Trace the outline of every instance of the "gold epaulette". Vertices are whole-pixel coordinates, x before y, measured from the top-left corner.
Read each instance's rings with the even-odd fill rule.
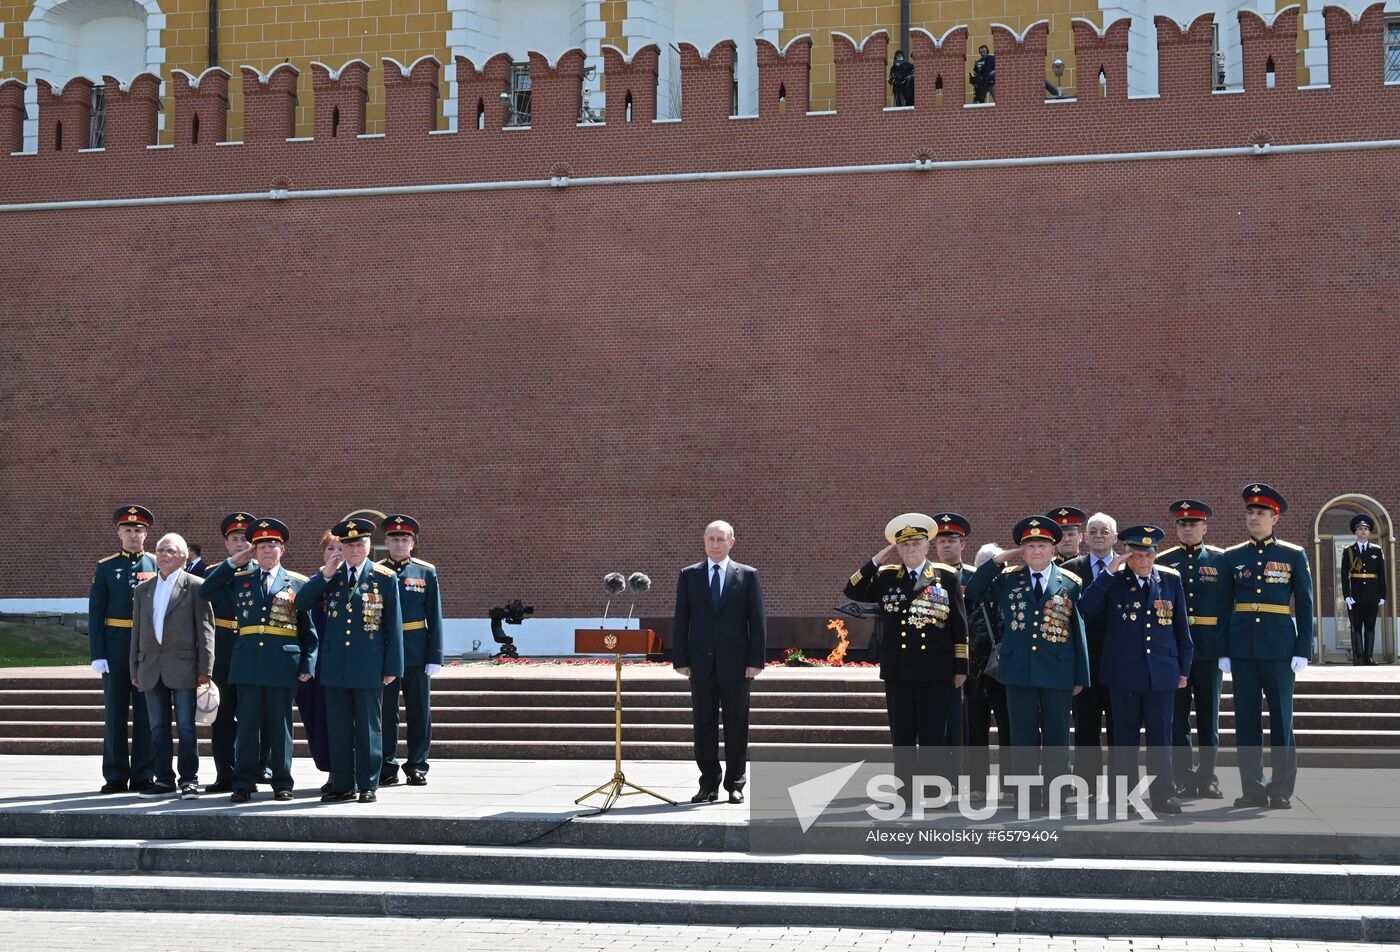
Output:
[[[879,565],[878,572],[893,571],[900,569],[902,566],[895,564]]]
[[[391,557],[387,556],[379,560],[375,560],[375,564],[387,564],[392,561]]]
[[[937,571],[939,570],[957,574],[957,569],[947,564],[939,562],[930,563],[929,571]]]
[[[413,556],[411,562],[422,566],[426,568],[435,570],[435,565],[431,563]]]
[[[1026,567],[1023,565],[1006,565],[1001,571],[1002,574],[1007,574],[1016,572],[1021,570]]]
[[[373,571],[384,575],[395,576],[398,574],[391,569],[378,563],[374,563],[372,567]]]
[[[1078,585],[1082,586],[1084,581],[1074,572],[1067,570],[1060,566],[1059,569],[1061,573],[1071,579]]]
[[[253,574],[259,570],[255,567],[248,568],[235,571],[235,576],[241,576]]]
[[[1276,544],[1285,548],[1296,551],[1303,551],[1303,547],[1299,545],[1279,539],[1275,539]]]
[[[1223,548],[1207,544],[1205,544],[1204,547],[1206,549],[1217,554],[1223,553],[1225,551]]]
[[[99,560],[97,564],[102,564],[111,560],[117,558],[123,554],[119,551],[112,554]]]
[[[1181,546],[1174,546],[1158,553],[1158,560],[1172,553],[1181,551]]]
[[[1159,572],[1163,572],[1180,577],[1180,572],[1176,569],[1165,565],[1157,564],[1155,566]]]
[[[1222,553],[1232,552],[1236,550],[1242,549],[1252,544],[1252,540],[1246,540],[1246,541],[1230,546],[1223,550]]]
[[[308,576],[289,570],[283,569],[289,577],[303,583],[308,581]]]

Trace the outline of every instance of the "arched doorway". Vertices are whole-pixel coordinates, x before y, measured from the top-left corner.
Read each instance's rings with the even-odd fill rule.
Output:
[[[24,34],[29,40],[29,52],[23,59],[28,74],[26,94],[25,149],[32,152],[37,146],[37,79],[45,79],[57,90],[77,75],[91,80],[100,86],[104,75],[112,75],[125,84],[144,71],[159,76],[166,56],[159,37],[167,22],[157,0],[37,0],[24,26]],[[103,107],[100,88],[94,91],[94,110],[99,119],[93,126],[99,143],[103,128],[100,119]],[[159,128],[164,128],[164,114],[158,115]]]
[[[376,528],[372,541],[370,559],[376,562],[388,556],[388,551],[383,539],[383,534],[378,528],[386,517],[386,513],[371,509],[360,509],[347,513],[342,519],[348,519],[354,517],[369,519],[375,524]]]
[[[1396,663],[1397,647],[1394,598],[1395,586],[1395,524],[1387,510],[1378,500],[1364,494],[1344,494],[1331,500],[1319,510],[1314,525],[1313,566],[1316,625],[1321,660],[1325,663],[1350,663],[1351,632],[1340,580],[1341,551],[1355,540],[1350,528],[1352,517],[1364,513],[1375,520],[1378,528],[1372,540],[1386,555],[1389,576],[1386,580],[1387,591],[1391,593],[1377,620],[1376,659],[1384,663]]]

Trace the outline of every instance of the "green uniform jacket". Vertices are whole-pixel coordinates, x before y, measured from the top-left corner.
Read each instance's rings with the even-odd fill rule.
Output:
[[[229,681],[234,684],[274,687],[295,687],[301,674],[314,674],[319,637],[309,614],[296,606],[297,594],[307,582],[306,577],[278,566],[269,591],[260,582],[260,570],[256,563],[237,570],[225,560],[210,571],[203,581],[202,593],[232,592],[239,632],[230,658]]]
[[[1313,650],[1314,616],[1313,586],[1307,558],[1303,548],[1271,536],[1261,542],[1247,541],[1228,548],[1221,554],[1224,602],[1222,657],[1263,660],[1287,660],[1293,657],[1311,659]]]
[[[133,554],[119,551],[102,559],[97,563],[89,597],[88,634],[92,661],[107,660],[112,671],[118,674],[125,671],[128,664],[132,611],[132,592],[139,583],[157,575],[157,565],[154,556],[144,552]]]
[[[404,673],[403,629],[398,593],[400,585],[398,575],[387,567],[368,561],[361,568],[357,590],[348,592],[344,567],[329,581],[318,571],[297,595],[298,609],[309,610],[321,601],[326,615],[326,631],[322,639],[320,681],[327,687],[382,690],[384,676],[402,677]]]
[[[998,606],[1003,622],[1003,635],[998,650],[997,680],[1006,685],[1066,690],[1091,684],[1088,651],[1083,621],[1077,606],[1081,590],[1079,578],[1058,566],[1051,566],[1042,599],[1037,603],[1025,566],[1002,566],[989,558],[976,571],[967,587],[968,603],[993,602]]]
[[[1226,603],[1223,552],[1219,547],[1202,544],[1193,548],[1178,546],[1162,551],[1156,561],[1179,572],[1187,596],[1188,622],[1195,649],[1194,659],[1198,661],[1214,661],[1221,657],[1221,622],[1228,619],[1229,611]]]

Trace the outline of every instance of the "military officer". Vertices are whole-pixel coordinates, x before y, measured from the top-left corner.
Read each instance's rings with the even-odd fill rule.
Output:
[[[1373,652],[1375,640],[1376,621],[1380,606],[1384,605],[1387,588],[1386,563],[1381,547],[1370,542],[1375,529],[1374,518],[1365,514],[1358,514],[1351,520],[1350,527],[1357,541],[1343,550],[1340,568],[1343,594],[1347,604],[1352,638],[1352,661],[1354,665],[1374,665]]]
[[[1071,506],[1060,506],[1047,513],[1061,529],[1061,540],[1056,544],[1055,565],[1062,565],[1069,560],[1079,556],[1085,526],[1088,520],[1084,510]]]
[[[933,515],[936,533],[932,544],[936,561],[949,566],[956,571],[964,590],[973,570],[962,563],[966,536],[971,532],[970,521],[956,512],[940,512]],[[954,689],[949,716],[945,743],[951,747],[960,747],[963,743],[964,704],[962,686]],[[965,609],[971,615],[971,606],[965,604]]]
[[[204,581],[204,592],[232,592],[238,625],[238,636],[229,662],[229,682],[237,688],[236,734],[231,802],[248,802],[261,773],[260,761],[264,741],[270,748],[269,761],[274,800],[292,801],[292,705],[298,681],[309,681],[314,671],[318,637],[310,616],[296,605],[297,593],[307,584],[307,578],[280,565],[290,533],[283,521],[259,516],[244,530],[251,547],[236,553],[210,571]]]
[[[144,551],[144,544],[154,516],[145,506],[129,505],[116,510],[113,519],[122,548],[97,562],[89,596],[88,631],[92,669],[102,675],[104,700],[103,793],[143,792],[154,780],[154,757],[144,696],[133,689],[128,672],[132,617],[132,592],[139,583],[157,575],[156,557]],[[130,717],[132,734],[128,745],[128,717]]]
[[[380,780],[380,786],[397,783],[400,764],[396,756],[399,719],[399,696],[401,683],[407,717],[407,759],[403,766],[409,785],[426,785],[431,731],[430,679],[440,672],[443,660],[442,610],[437,571],[432,564],[412,556],[420,526],[417,520],[405,514],[392,514],[381,523],[390,555],[379,563],[395,572],[400,578],[399,598],[403,627],[404,672],[402,680],[385,684],[382,703],[384,762]]]
[[[968,629],[959,576],[952,567],[928,560],[933,519],[915,512],[893,518],[884,529],[888,544],[851,576],[844,590],[847,598],[878,604],[877,626],[881,637],[880,671],[884,686],[897,775],[908,785],[913,775],[916,747],[934,750],[945,746],[948,715],[954,690],[961,687],[968,672]],[[926,768],[953,780],[946,756],[940,754],[924,762]]]
[[[1070,715],[1073,697],[1091,682],[1084,624],[1077,606],[1082,587],[1079,577],[1054,564],[1055,545],[1062,539],[1062,530],[1052,518],[1038,514],[1021,519],[1012,530],[1016,548],[1006,550],[980,565],[967,586],[967,598],[971,603],[995,602],[1005,625],[998,651],[998,680],[1006,687],[1013,773],[1021,775],[1037,774],[1037,761],[1042,764],[1045,784],[1068,772]],[[1005,564],[1013,559],[1024,564]]]
[[[1128,778],[1129,788],[1136,784],[1140,731],[1146,730],[1149,772],[1154,776],[1149,793],[1154,812],[1180,814],[1171,761],[1171,728],[1177,690],[1186,686],[1193,655],[1185,590],[1176,569],[1154,564],[1166,531],[1154,525],[1137,525],[1124,530],[1118,536],[1129,552],[1115,557],[1108,571],[1101,573],[1085,590],[1079,604],[1086,621],[1104,621],[1104,642],[1098,678],[1109,688],[1114,716],[1110,729],[1115,775]]]
[[[1242,795],[1234,801],[1236,807],[1290,808],[1297,770],[1292,721],[1294,681],[1312,657],[1314,627],[1312,582],[1306,554],[1301,547],[1275,538],[1275,526],[1288,504],[1281,493],[1264,483],[1252,483],[1243,490],[1249,539],[1222,552],[1225,616],[1222,620],[1221,671],[1232,675]],[[1269,703],[1272,775],[1266,785],[1262,768],[1262,699]]]
[[[1212,799],[1222,799],[1216,769],[1219,740],[1219,717],[1222,676],[1218,663],[1221,653],[1220,621],[1225,612],[1222,549],[1203,542],[1214,509],[1200,500],[1182,498],[1171,505],[1179,545],[1159,552],[1157,564],[1175,569],[1180,574],[1187,599],[1187,618],[1194,649],[1187,685],[1176,693],[1173,723],[1173,770],[1179,794]],[[1193,770],[1190,716],[1194,702],[1200,765]]]
[[[339,553],[330,549],[327,563],[298,594],[297,607],[305,612],[322,602],[327,618],[320,677],[325,687],[333,789],[322,796],[323,801],[354,800],[357,787],[359,803],[375,802],[384,760],[381,711],[383,688],[404,674],[404,653],[398,573],[369,559],[374,522],[353,516],[336,524],[330,531],[342,543]]]
[[[218,688],[220,703],[211,731],[212,750],[216,773],[215,781],[204,789],[206,793],[232,793],[233,786],[236,728],[237,686],[229,682],[229,671],[234,648],[238,640],[238,615],[234,590],[227,587],[211,593],[203,593],[214,611],[216,638],[213,678]],[[245,511],[226,515],[220,525],[228,558],[251,548],[246,533],[254,517]],[[268,763],[267,738],[263,738],[264,749],[260,761],[261,775]]]

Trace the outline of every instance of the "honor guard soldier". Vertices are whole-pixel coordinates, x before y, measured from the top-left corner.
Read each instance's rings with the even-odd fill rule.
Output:
[[[851,576],[845,588],[845,597],[878,605],[877,627],[881,637],[880,675],[884,683],[896,774],[905,781],[905,796],[912,799],[911,785],[916,748],[939,748],[945,746],[948,716],[954,691],[962,686],[968,672],[968,630],[960,579],[952,567],[927,560],[934,519],[924,514],[909,513],[889,521],[884,532],[889,544]],[[947,769],[948,763],[940,756],[941,763],[928,765],[933,770]]]
[[[1154,777],[1149,793],[1154,812],[1178,815],[1181,811],[1172,770],[1171,734],[1176,692],[1187,684],[1193,653],[1188,621],[1187,598],[1177,570],[1155,563],[1158,546],[1166,536],[1166,531],[1154,525],[1137,525],[1124,530],[1118,535],[1129,551],[1119,556],[1085,590],[1079,604],[1086,621],[1102,619],[1106,630],[1099,672],[1100,682],[1109,687],[1114,715],[1111,729],[1114,775],[1129,778],[1125,792],[1137,784],[1137,757],[1141,730],[1146,732],[1148,770]]]
[[[1225,614],[1222,549],[1203,542],[1213,510],[1208,504],[1194,499],[1181,499],[1171,505],[1179,544],[1158,554],[1157,565],[1173,568],[1180,574],[1187,599],[1188,622],[1194,649],[1187,685],[1176,693],[1173,727],[1173,769],[1179,795],[1222,799],[1216,769],[1219,740],[1219,718],[1222,677],[1218,662],[1221,655],[1220,621]],[[1193,770],[1190,715],[1194,704],[1200,765]]]
[[[105,720],[102,793],[143,792],[154,780],[154,757],[145,698],[132,686],[128,671],[132,620],[132,592],[138,584],[157,575],[156,557],[144,551],[144,543],[154,518],[149,508],[130,504],[119,509],[112,515],[122,549],[98,561],[89,594],[88,631],[92,669],[102,675]],[[128,718],[132,732],[128,746]]]
[[[269,747],[268,763],[275,800],[292,801],[292,706],[297,683],[309,681],[315,668],[318,636],[308,614],[296,606],[297,593],[308,583],[306,577],[281,566],[289,533],[286,524],[276,519],[260,516],[245,529],[245,537],[252,546],[233,555],[210,571],[203,582],[204,593],[232,592],[239,632],[229,663],[229,682],[237,688],[235,761],[231,800],[237,803],[248,802],[260,777],[263,746]]]
[[[218,688],[220,702],[211,731],[211,743],[216,772],[216,780],[205,788],[205,793],[232,793],[235,759],[237,687],[228,680],[233,651],[239,636],[235,593],[233,588],[226,587],[212,592],[202,590],[215,615],[215,655],[213,678]],[[246,534],[254,517],[245,511],[228,514],[221,522],[221,533],[228,558],[252,548]],[[265,777],[268,761],[268,738],[264,738],[259,773]]]
[[[998,680],[1006,687],[1013,773],[1024,776],[1037,773],[1037,761],[1042,762],[1045,785],[1069,771],[1070,714],[1073,697],[1091,682],[1084,624],[1077,606],[1081,593],[1080,578],[1054,564],[1055,545],[1063,538],[1060,527],[1052,518],[1038,514],[1021,519],[1013,528],[1013,540],[1018,547],[1004,551],[977,568],[966,590],[970,603],[993,602],[998,606],[1005,630],[998,651]],[[1014,557],[1025,564],[1006,565]]]
[[[325,801],[354,800],[357,790],[359,802],[375,802],[384,759],[381,712],[383,688],[404,673],[404,647],[397,572],[368,560],[375,523],[356,516],[337,523],[331,531],[341,543],[341,552],[331,554],[327,563],[298,594],[298,607],[306,612],[322,601],[327,619],[320,676],[325,688],[333,789],[321,797]]]
[[[1340,568],[1343,594],[1347,605],[1351,631],[1353,665],[1374,665],[1373,652],[1375,644],[1376,623],[1380,605],[1384,605],[1387,588],[1386,561],[1381,548],[1370,541],[1375,529],[1375,520],[1367,514],[1359,514],[1351,520],[1350,527],[1357,541],[1343,550]]]
[[[932,544],[936,561],[949,566],[957,573],[964,592],[972,574],[972,569],[963,564],[963,552],[966,538],[971,532],[970,520],[954,512],[934,513],[935,535]],[[961,747],[964,741],[963,687],[954,689],[947,727],[946,744],[951,747]],[[965,603],[965,609],[970,617],[972,608]]]
[[[1222,621],[1221,671],[1232,675],[1238,755],[1242,795],[1234,801],[1236,807],[1290,808],[1297,770],[1292,718],[1295,677],[1308,665],[1313,649],[1313,588],[1308,562],[1302,547],[1275,538],[1274,529],[1287,504],[1281,493],[1264,483],[1252,483],[1243,490],[1249,539],[1222,552],[1226,621]],[[1269,703],[1272,775],[1266,785],[1262,769],[1262,699]]]
[[[387,517],[381,525],[390,555],[379,563],[394,571],[400,579],[399,597],[403,632],[404,671],[402,680],[384,685],[382,706],[384,758],[380,786],[397,783],[400,764],[396,756],[399,719],[399,698],[401,682],[407,719],[407,758],[403,765],[408,785],[426,785],[431,731],[430,679],[440,672],[443,660],[442,610],[437,571],[432,564],[412,556],[419,528],[419,522],[408,515],[396,514]]]
[[[1069,560],[1079,556],[1084,529],[1087,521],[1087,516],[1084,510],[1071,506],[1061,506],[1047,513],[1061,530],[1061,538],[1056,545],[1055,564],[1062,565]]]

